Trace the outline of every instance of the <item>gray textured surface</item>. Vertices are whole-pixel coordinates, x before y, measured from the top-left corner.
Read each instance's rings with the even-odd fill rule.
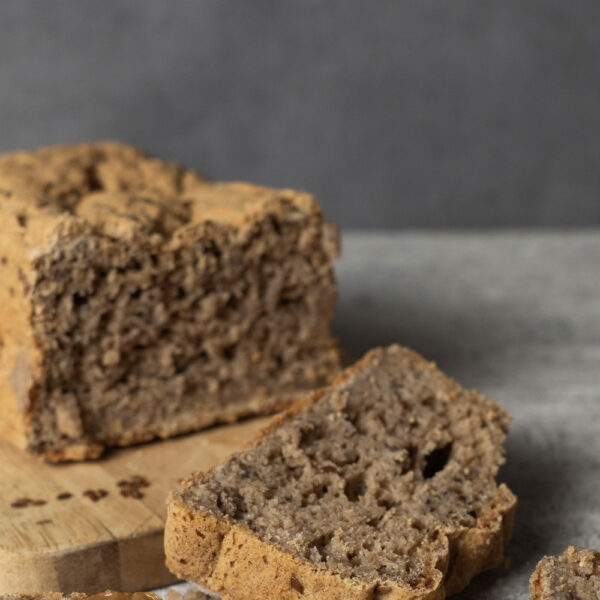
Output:
[[[600,225],[598,142],[600,138],[600,38],[598,31],[600,4],[597,0],[477,0],[379,0],[375,3],[354,0],[56,0],[6,0],[0,3],[0,150],[98,138],[115,138],[144,146],[162,157],[178,159],[221,179],[238,178],[309,189],[321,197],[330,218],[351,227],[446,227],[480,225]]]
[[[502,403],[515,417],[507,445],[507,462],[499,475],[519,497],[514,538],[507,549],[513,567],[481,575],[458,598],[462,600],[527,600],[528,577],[543,554],[559,554],[570,544],[600,548],[600,232],[564,234],[498,234],[490,235],[406,234],[384,235],[346,234],[338,272],[341,300],[335,326],[343,347],[353,359],[374,346],[397,341],[410,346],[432,359],[466,386],[475,387]]]

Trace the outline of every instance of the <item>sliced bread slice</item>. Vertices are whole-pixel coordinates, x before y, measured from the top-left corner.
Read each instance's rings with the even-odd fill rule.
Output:
[[[503,548],[510,537],[516,498],[505,485],[496,485],[495,476],[503,458],[503,445],[510,417],[501,407],[473,391],[467,391],[413,351],[397,346],[374,350],[340,376],[332,386],[321,389],[285,412],[255,443],[211,471],[190,476],[170,498],[165,535],[167,566],[177,575],[220,593],[224,599],[249,600],[254,598],[352,600],[440,599],[463,588],[475,574],[503,563]]]
[[[559,557],[546,556],[539,562],[530,580],[530,600],[600,600],[600,551],[571,546]]]

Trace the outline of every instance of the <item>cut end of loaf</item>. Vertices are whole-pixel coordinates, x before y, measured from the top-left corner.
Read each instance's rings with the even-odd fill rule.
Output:
[[[310,194],[240,183],[209,183],[189,169],[152,158],[132,147],[113,143],[97,143],[13,153],[0,157],[0,346],[0,405],[18,430],[15,441],[51,461],[96,458],[107,446],[132,444],[167,437],[282,409],[312,390],[331,381],[339,369],[339,355],[328,329],[337,300],[332,263],[339,250],[334,230],[325,224],[319,204]]]
[[[505,486],[496,486],[495,477],[503,458],[503,443],[510,418],[497,404],[462,388],[412,351],[396,346],[371,352],[330,386],[297,404],[264,433],[256,443],[208,473],[190,476],[171,500],[165,538],[168,566],[173,572],[223,594],[227,598],[250,598],[243,582],[254,568],[252,595],[276,589],[279,598],[298,598],[298,588],[309,598],[440,598],[460,590],[479,572],[500,565],[511,532],[515,498]]]

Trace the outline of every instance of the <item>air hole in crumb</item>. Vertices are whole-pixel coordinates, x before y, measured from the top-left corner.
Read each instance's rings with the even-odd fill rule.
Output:
[[[90,192],[99,191],[103,191],[104,187],[100,178],[97,170],[96,165],[91,165],[85,169],[85,174],[87,181],[88,188]]]
[[[450,442],[444,446],[431,451],[425,458],[426,463],[423,472],[424,479],[428,479],[434,477],[437,473],[443,470],[447,464],[452,450],[452,443]]]
[[[267,455],[267,459],[269,463],[276,461],[281,461],[282,459],[282,455],[281,448],[275,447],[277,448],[274,448],[270,449]]]
[[[236,346],[234,345],[230,345],[223,348],[223,355],[226,360],[232,360],[235,356]]]
[[[403,474],[406,472],[411,471],[415,469],[417,456],[418,452],[416,447],[410,444],[406,449],[408,453],[408,460],[403,470]]]
[[[357,502],[362,495],[363,497],[366,490],[365,482],[363,476],[359,474],[349,480],[346,484],[344,488],[344,493],[350,502]]]
[[[333,533],[328,533],[318,537],[309,544],[309,549],[314,548],[316,549],[320,557],[322,562],[325,562],[327,557],[326,553],[326,549],[333,537]]]
[[[203,245],[203,251],[208,254],[212,254],[216,259],[220,258],[221,254],[222,254],[215,242],[211,240]]]
[[[422,405],[425,406],[429,407],[432,406],[434,398],[432,397],[434,396],[428,396],[421,401]]]
[[[314,493],[317,499],[319,499],[326,495],[328,491],[328,487],[325,485],[321,486],[316,486],[314,490]]]
[[[132,299],[136,299],[140,297],[142,292],[140,288],[138,287],[136,287],[130,294],[130,296]]]
[[[377,498],[377,505],[384,508],[388,511],[391,507],[392,509],[393,504],[389,499],[385,498]]]
[[[279,222],[274,215],[269,215],[270,221],[273,229],[277,234],[281,234],[281,227]]]
[[[299,447],[309,445],[323,438],[325,433],[322,427],[313,424],[309,424],[304,428],[302,429],[299,443]]]
[[[382,598],[386,596],[392,592],[392,588],[388,586],[378,583],[375,587],[373,594],[373,600],[378,600],[376,599]]]
[[[475,510],[472,510],[468,512],[468,515],[475,519],[477,519],[477,514]]]
[[[18,216],[17,214],[17,221],[20,227],[26,227],[27,223],[27,216],[23,214],[19,214]]]
[[[240,303],[240,302],[239,298],[234,295],[231,295],[228,299],[225,305],[225,308],[233,310],[237,309]]]
[[[382,517],[375,517],[367,521],[367,525],[371,527],[375,528],[378,526],[382,519]]]
[[[72,296],[72,302],[74,307],[76,308],[81,306],[87,303],[88,300],[87,297],[76,292]]]

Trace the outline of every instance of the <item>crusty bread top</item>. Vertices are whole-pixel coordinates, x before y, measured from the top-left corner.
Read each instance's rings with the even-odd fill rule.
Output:
[[[600,600],[600,552],[590,549],[571,546],[559,557],[546,556],[539,562],[530,580],[531,600]]]
[[[150,157],[137,148],[113,142],[100,142],[71,146],[53,146],[30,152],[15,152],[0,156],[0,212],[14,216],[21,226],[29,220],[42,217],[48,221],[58,217],[82,219],[110,237],[129,237],[138,231],[156,233],[170,237],[174,232],[187,225],[210,221],[216,221],[239,227],[249,226],[262,214],[273,213],[279,216],[285,211],[297,212],[300,216],[310,214],[321,217],[320,206],[310,194],[288,190],[277,190],[245,183],[210,183],[192,170]]]
[[[477,571],[494,565],[500,557],[471,557],[472,565],[458,564],[465,574],[452,572],[448,545],[477,531],[473,544],[479,553],[479,542],[490,547],[504,516],[513,509],[515,498],[504,486],[498,488],[494,478],[503,459],[503,444],[510,416],[495,403],[461,387],[415,353],[397,345],[373,351],[334,383],[290,409],[254,444],[206,474],[196,474],[185,480],[175,501],[224,522],[249,528],[258,538],[299,559],[348,579],[369,582],[381,591],[387,586],[424,592],[438,588],[442,574],[452,581],[448,588],[456,592]]]

